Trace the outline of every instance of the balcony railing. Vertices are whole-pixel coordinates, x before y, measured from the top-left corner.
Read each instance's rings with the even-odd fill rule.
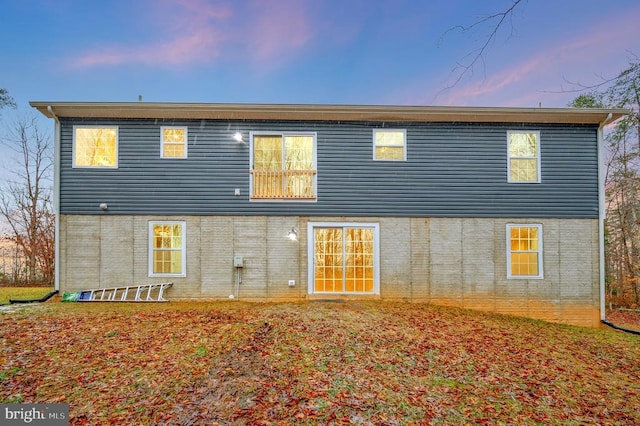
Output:
[[[315,186],[316,170],[252,170],[253,180],[252,199],[316,199]]]

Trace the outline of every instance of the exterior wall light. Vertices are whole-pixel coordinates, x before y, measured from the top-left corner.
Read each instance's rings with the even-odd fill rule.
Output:
[[[105,211],[109,208],[108,207],[107,203],[101,203],[99,206],[100,209],[104,211]]]
[[[296,230],[294,229],[296,228],[292,228],[287,235],[287,238],[292,241],[298,241],[298,235]]]
[[[242,142],[244,141],[243,136],[240,132],[237,132],[233,135],[233,139],[238,142]]]

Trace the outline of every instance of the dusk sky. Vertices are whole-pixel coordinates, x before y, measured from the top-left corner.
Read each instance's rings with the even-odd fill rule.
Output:
[[[640,0],[522,0],[476,67],[451,88],[457,77],[456,64],[468,61],[492,29],[490,23],[465,33],[450,28],[464,26],[509,7],[513,0],[435,0],[120,0],[100,1],[78,0],[0,0],[0,87],[6,88],[20,106],[17,112],[3,109],[0,130],[7,126],[13,115],[31,112],[28,101],[136,101],[141,94],[144,101],[161,102],[300,103],[507,106],[565,107],[577,94],[558,92],[575,87],[568,82],[595,83],[602,77],[612,77],[640,55]]]

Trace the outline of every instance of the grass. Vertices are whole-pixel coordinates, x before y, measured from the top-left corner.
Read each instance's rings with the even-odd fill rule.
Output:
[[[606,328],[590,329],[422,304],[353,301],[346,303],[245,303],[241,302],[142,304],[45,303],[38,309],[25,308],[0,314],[0,402],[67,402],[70,406],[71,424],[341,424],[453,424],[476,423],[533,424],[640,424],[640,338]]]
[[[0,305],[8,304],[10,299],[39,299],[54,290],[50,287],[0,287]]]

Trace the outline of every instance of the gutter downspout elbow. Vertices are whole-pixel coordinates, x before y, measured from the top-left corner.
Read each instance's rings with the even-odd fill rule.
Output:
[[[603,128],[612,121],[613,114],[609,112],[605,120],[600,124],[599,128]]]

